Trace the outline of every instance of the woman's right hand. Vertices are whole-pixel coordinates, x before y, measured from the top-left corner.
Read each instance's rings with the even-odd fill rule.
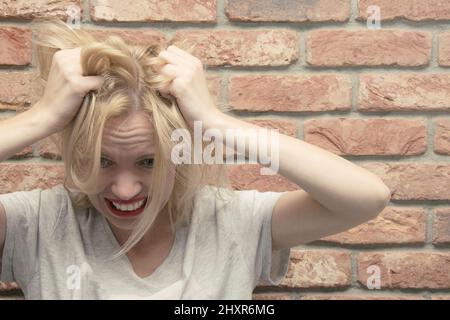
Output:
[[[81,48],[75,48],[73,49],[67,49],[59,50],[54,54],[43,96],[39,100],[32,108],[37,112],[45,114],[49,120],[48,124],[52,126],[53,131],[57,132],[62,130],[75,116],[81,106],[84,97],[89,91],[99,89],[103,83],[104,79],[102,76],[83,76],[80,60],[81,54]]]

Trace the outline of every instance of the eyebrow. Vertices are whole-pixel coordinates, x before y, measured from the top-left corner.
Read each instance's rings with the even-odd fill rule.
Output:
[[[146,155],[142,155],[136,158],[136,159],[149,158],[154,158],[154,154],[144,154]],[[101,153],[101,157],[106,157],[104,158],[112,159],[112,157],[103,152]]]

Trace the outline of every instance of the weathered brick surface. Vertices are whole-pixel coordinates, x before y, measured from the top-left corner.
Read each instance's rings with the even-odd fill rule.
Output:
[[[273,175],[262,175],[260,170],[262,166],[258,164],[232,164],[228,166],[228,174],[232,187],[237,190],[248,190],[255,189],[262,192],[267,191],[274,191],[279,192],[296,190],[300,188],[295,184],[279,174]]]
[[[450,84],[450,75],[445,73],[427,74],[364,74],[360,75],[359,96],[359,111],[427,111],[450,110],[450,92],[448,88]]]
[[[426,124],[424,120],[380,119],[348,119],[341,118],[337,119],[320,119],[308,120],[304,122],[304,133],[305,141],[318,146],[339,155],[416,155],[426,153]]]
[[[158,22],[162,21],[183,22],[212,22],[216,21],[216,0],[184,0],[168,1],[170,0],[156,1],[136,0],[131,3],[120,0],[97,0],[95,1],[90,1],[90,15],[92,20],[98,22],[106,21],[111,22]]]
[[[80,19],[83,13],[82,0],[16,0],[14,1],[3,1],[0,5],[0,19],[8,19],[31,20],[35,18],[57,18],[66,20],[79,12]]]
[[[450,32],[444,32],[438,36],[438,49],[439,47],[438,55],[438,59],[439,65],[446,67],[450,67]]]
[[[10,71],[12,72],[0,72],[0,110],[6,110],[21,111],[30,107],[39,100],[43,93],[43,88],[38,81],[35,80],[37,74],[33,72]]]
[[[434,140],[434,149],[435,153],[443,155],[450,155],[450,119],[436,119],[434,122],[435,133]]]
[[[196,44],[193,54],[203,61],[205,64],[213,66],[283,66],[291,64],[297,61],[299,57],[298,43],[299,39],[298,33],[293,30],[285,29],[249,30],[192,30],[180,30],[175,33],[173,39],[176,40],[187,39],[188,43]]]
[[[330,21],[341,22],[348,21],[350,14],[350,0],[327,0],[305,1],[285,1],[282,6],[277,2],[266,0],[228,0],[226,8],[226,14],[230,21],[258,21],[301,22],[326,22]]]
[[[14,66],[27,65],[31,63],[31,43],[32,33],[30,29],[25,27],[1,26],[0,29],[0,65],[10,65]]]
[[[54,165],[56,164],[10,164],[0,163],[0,194],[13,192],[16,191],[25,191],[37,188],[50,188],[58,184],[63,182],[64,172],[64,168],[61,164]]]
[[[283,287],[300,288],[340,288],[349,286],[351,281],[350,267],[350,253],[346,251],[324,250],[297,250],[291,249],[291,263],[284,279],[280,285]]]
[[[322,242],[329,242],[341,244],[362,244],[366,245],[379,244],[400,244],[404,243],[415,244],[423,244],[426,239],[426,214],[422,208],[407,208],[387,207],[377,218],[344,232],[321,239]]]
[[[411,31],[397,30],[315,30],[308,32],[306,44],[308,65],[322,67],[366,66],[396,66],[409,67],[426,66],[430,60],[432,35],[428,32]]]
[[[282,293],[254,293],[252,296],[252,300],[297,300],[288,294]]]
[[[450,253],[434,252],[405,252],[399,251],[397,252],[360,252],[358,255],[358,281],[364,286],[366,286],[368,276],[374,273],[367,273],[368,267],[374,265],[380,268],[381,289],[389,288],[394,289],[418,288],[425,289],[450,289],[450,283]]]
[[[450,208],[435,208],[435,217],[433,225],[433,243],[438,244],[450,244]]]
[[[403,19],[413,21],[433,21],[450,20],[450,4],[448,1],[434,0],[429,0],[425,1],[421,0],[399,0],[395,1],[385,0],[358,0],[359,16],[358,18],[362,20],[366,20],[368,16],[367,9],[370,6],[378,6],[380,10],[381,21],[388,21],[398,19]]]
[[[420,163],[389,163],[372,162],[370,163],[361,163],[360,166],[372,172],[381,178],[391,191],[391,200],[450,200],[450,195],[450,165],[446,163],[432,163],[428,162]]]
[[[231,109],[230,114],[265,128],[278,129],[280,133],[296,137],[346,158],[380,177],[391,190],[391,203],[374,219],[344,232],[324,237],[309,245],[293,248],[288,273],[279,288],[258,288],[253,299],[302,300],[449,300],[450,281],[449,276],[450,215],[447,203],[450,199],[450,124],[447,114],[450,110],[450,32],[443,27],[450,19],[450,2],[439,0],[357,0],[274,1],[262,0],[188,0],[137,1],[105,0],[88,1],[74,0],[18,0],[0,2],[0,112],[0,123],[15,114],[33,106],[41,96],[44,88],[34,80],[36,64],[32,41],[39,31],[32,20],[39,17],[56,18],[67,22],[69,5],[80,8],[82,28],[102,40],[109,35],[116,35],[133,44],[162,44],[185,39],[195,47],[192,53],[204,63],[208,89],[217,106]],[[63,182],[64,170],[60,157],[46,138],[25,147],[0,164],[0,193],[51,187]],[[291,191],[302,188],[281,175],[260,175],[261,165],[229,165],[228,171],[233,187],[238,190]],[[382,290],[365,289],[367,277],[366,268],[374,263],[380,266]],[[381,30],[371,30],[366,27],[368,5],[377,5],[381,10]],[[24,299],[18,286],[0,286],[0,299]],[[0,141],[11,138],[8,132]]]
[[[351,81],[350,77],[343,75],[312,75],[290,76],[275,76],[267,75],[253,76],[237,76],[230,79],[228,96],[230,107],[236,110],[261,111],[318,111],[349,110],[351,107]]]

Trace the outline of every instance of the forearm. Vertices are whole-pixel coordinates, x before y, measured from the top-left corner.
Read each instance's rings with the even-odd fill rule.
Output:
[[[279,133],[278,146],[271,145],[278,149],[278,173],[296,184],[325,207],[335,212],[353,214],[376,214],[379,209],[384,207],[390,196],[390,191],[378,176],[362,168],[343,158],[325,150],[301,140]],[[225,129],[251,129],[256,130],[262,128],[225,114],[221,114],[207,124],[207,128],[219,128],[225,138]],[[271,143],[262,139],[257,139],[258,149],[270,147]],[[238,146],[245,149],[248,156],[249,138],[243,140],[246,146]],[[226,141],[227,146],[234,146],[235,150],[238,148],[237,143],[230,144]],[[265,154],[270,154],[277,151],[268,149]],[[268,168],[267,163],[262,163],[258,156],[258,162]]]
[[[26,147],[52,134],[53,132],[50,123],[43,113],[39,113],[32,109],[28,110],[8,119],[0,121],[0,137],[2,137],[0,147],[0,162],[9,158]]]

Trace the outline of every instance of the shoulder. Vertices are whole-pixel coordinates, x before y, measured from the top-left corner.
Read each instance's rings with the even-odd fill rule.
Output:
[[[17,191],[10,193],[0,195],[0,201],[5,209],[8,225],[16,224],[25,227],[38,226],[52,229],[58,219],[59,215],[67,210],[70,204],[70,199],[67,191],[61,183],[49,188],[38,188],[26,191]]]
[[[228,220],[230,219],[238,222],[247,223],[254,219],[256,215],[260,215],[263,219],[271,215],[273,207],[283,192],[262,191],[254,190],[235,190],[208,185],[198,191],[195,198],[194,211],[197,211],[197,215],[202,217],[209,216],[215,216],[219,221],[221,217]]]
[[[207,206],[215,205],[216,209],[225,208],[229,208],[237,206],[243,209],[247,207],[259,207],[264,206],[277,200],[285,192],[259,191],[254,189],[248,190],[236,190],[230,189],[209,185],[205,186],[196,193],[195,202],[198,205],[209,205]]]

